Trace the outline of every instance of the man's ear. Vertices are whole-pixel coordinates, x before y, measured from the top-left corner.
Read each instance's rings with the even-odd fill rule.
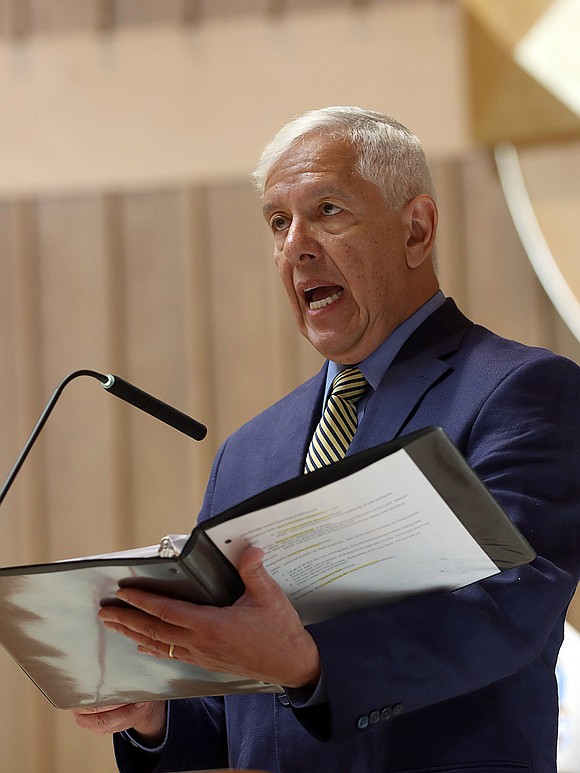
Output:
[[[436,205],[432,197],[426,194],[422,194],[417,196],[405,205],[403,212],[403,222],[406,227],[405,244],[406,261],[409,268],[417,268],[432,255],[438,220],[438,213]]]

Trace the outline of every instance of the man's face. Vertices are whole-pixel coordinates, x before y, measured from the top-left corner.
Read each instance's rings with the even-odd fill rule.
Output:
[[[381,191],[354,171],[355,156],[349,144],[319,134],[308,136],[288,151],[273,167],[267,179],[264,196],[264,215],[274,234],[275,262],[301,332],[323,356],[343,364],[358,363],[374,351],[398,325],[414,311],[410,272],[405,259],[406,232],[401,212],[387,211]]]

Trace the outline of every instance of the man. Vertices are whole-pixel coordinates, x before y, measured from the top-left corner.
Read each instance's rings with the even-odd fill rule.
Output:
[[[158,702],[76,712],[77,723],[98,732],[113,732],[120,771],[168,771],[230,766],[285,772],[323,773],[426,770],[555,772],[557,697],[554,670],[566,609],[577,583],[579,563],[579,367],[551,353],[507,341],[468,321],[439,290],[432,258],[438,217],[428,167],[418,139],[391,118],[356,108],[329,108],[308,113],[285,126],[266,148],[254,176],[263,196],[263,211],[274,238],[275,260],[299,329],[328,360],[322,372],[236,432],[221,448],[213,467],[200,518],[205,519],[266,488],[300,474],[336,374],[356,364],[370,385],[356,404],[358,426],[349,454],[429,425],[442,426],[539,554],[534,562],[455,592],[434,594],[343,616],[304,628],[282,592],[265,571],[257,548],[248,548],[239,562],[247,593],[231,608],[198,607],[132,590],[120,592],[136,609],[109,608],[100,612],[105,625],[133,638],[141,651],[285,685],[285,696],[260,695]]]

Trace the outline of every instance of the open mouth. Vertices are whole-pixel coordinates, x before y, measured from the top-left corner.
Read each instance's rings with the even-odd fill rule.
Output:
[[[304,294],[306,302],[311,310],[316,310],[321,309],[333,303],[339,299],[343,293],[343,288],[337,284],[333,286],[321,286],[308,289]]]

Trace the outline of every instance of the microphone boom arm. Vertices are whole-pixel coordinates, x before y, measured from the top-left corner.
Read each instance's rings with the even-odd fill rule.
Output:
[[[185,434],[197,440],[202,440],[207,433],[207,428],[199,422],[149,394],[141,390],[117,376],[102,374],[92,370],[84,369],[72,372],[57,387],[44,409],[0,491],[0,504],[1,504],[50,415],[66,385],[75,378],[82,376],[89,376],[97,379],[107,391],[126,401]]]

